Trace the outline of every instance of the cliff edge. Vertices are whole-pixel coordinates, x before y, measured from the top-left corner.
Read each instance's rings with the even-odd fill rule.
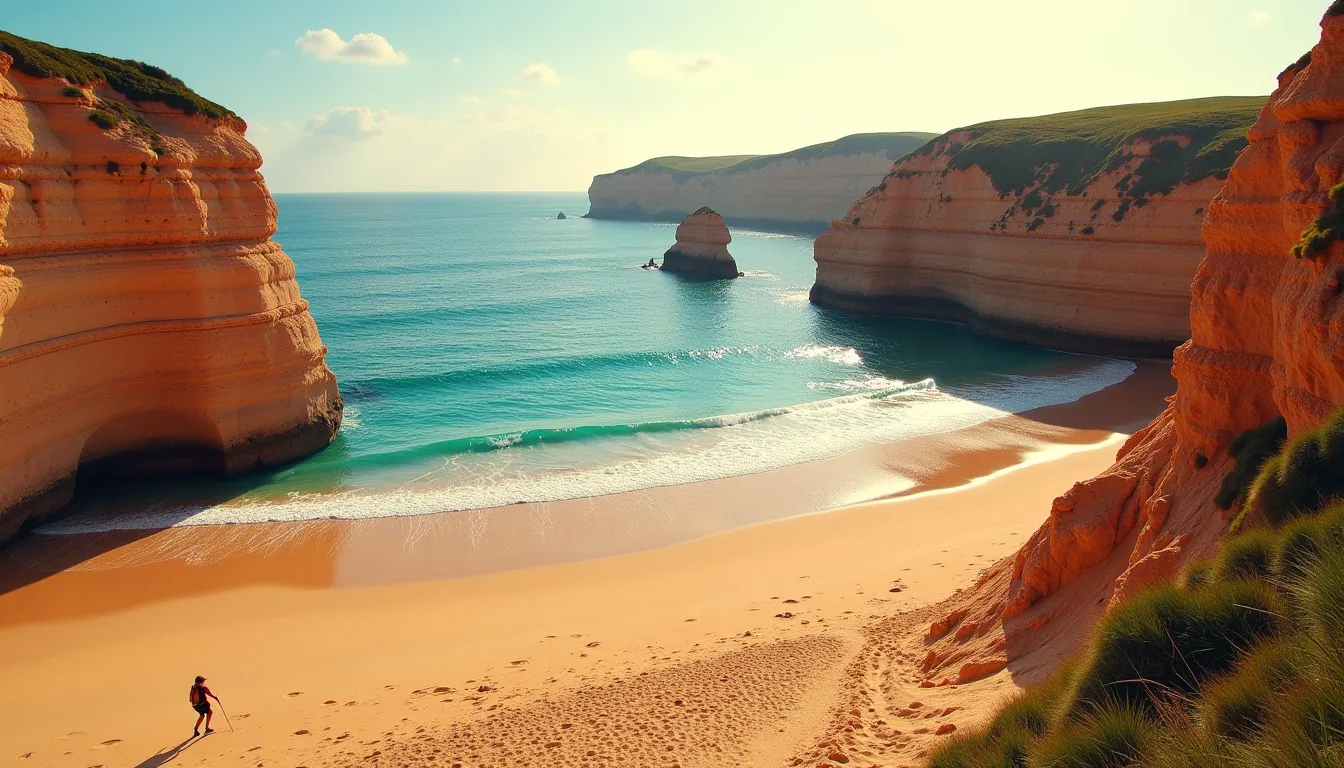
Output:
[[[1215,500],[1235,476],[1236,459],[1228,449],[1241,434],[1252,435],[1283,418],[1290,438],[1318,424],[1344,404],[1344,247],[1339,242],[1344,206],[1344,10],[1333,6],[1322,22],[1322,39],[1309,55],[1285,70],[1203,222],[1207,253],[1194,275],[1190,316],[1193,336],[1176,351],[1173,369],[1179,388],[1163,415],[1127,440],[1109,471],[1077,485],[1055,501],[1048,519],[1013,559],[999,563],[953,603],[952,611],[930,628],[924,670],[931,680],[964,682],[1005,667],[1050,669],[1053,659],[1028,660],[1048,648],[1055,659],[1074,648],[1104,607],[1116,605],[1147,585],[1176,574],[1182,565],[1213,551],[1227,531],[1231,513]]]
[[[685,219],[676,229],[676,243],[665,253],[661,268],[665,271],[678,272],[714,278],[737,278],[739,274],[735,261],[727,249],[731,236],[721,216],[709,207],[701,207]]]
[[[342,402],[316,326],[299,292],[294,265],[272,238],[278,212],[258,170],[263,158],[244,137],[245,124],[225,108],[204,99],[156,66],[62,49],[0,32],[0,542],[58,511],[86,479],[180,471],[234,475],[295,460],[329,445],[341,423]]]
[[[704,204],[720,212],[728,224],[766,228],[819,232],[891,169],[891,164],[935,136],[927,133],[857,134],[779,154],[712,157],[659,157],[613,173],[595,176],[589,189],[590,209],[587,217],[603,219],[678,221]]]
[[[1072,351],[1125,356],[1166,356],[1189,336],[1189,283],[1204,252],[1200,223],[1265,99],[1228,97],[1155,104],[1137,104],[982,124],[948,132],[905,158],[814,243],[817,276],[811,299],[822,306],[863,313],[905,315],[965,322],[985,334]]]

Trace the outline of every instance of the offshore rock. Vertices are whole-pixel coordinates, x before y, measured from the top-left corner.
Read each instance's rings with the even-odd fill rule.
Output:
[[[662,270],[716,278],[734,278],[739,276],[737,265],[727,249],[731,236],[721,216],[709,207],[702,207],[686,218],[676,229],[676,243],[663,256]]]

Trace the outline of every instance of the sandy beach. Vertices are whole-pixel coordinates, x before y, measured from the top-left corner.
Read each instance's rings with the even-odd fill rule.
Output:
[[[900,765],[915,760],[950,726],[968,728],[1020,683],[1007,671],[970,685],[921,688],[917,667],[922,629],[942,601],[1019,545],[1046,518],[1052,498],[1110,465],[1123,437],[1158,413],[1174,386],[1163,363],[1143,363],[1127,381],[1073,403],[771,472],[599,498],[414,518],[174,528],[164,530],[28,537],[0,553],[0,746],[17,765],[69,766],[246,765],[250,766],[403,765],[725,766],[819,764]],[[201,673],[224,702],[232,728],[216,714],[217,735],[191,742],[187,687]],[[862,732],[841,755],[828,739],[857,723]],[[871,711],[849,711],[858,696]]]

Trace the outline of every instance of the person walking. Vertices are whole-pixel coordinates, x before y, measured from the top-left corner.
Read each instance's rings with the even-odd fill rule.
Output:
[[[218,702],[219,700],[205,684],[206,678],[202,676],[197,676],[193,685],[190,690],[189,700],[193,708],[198,714],[194,730],[194,736],[198,737],[201,735],[200,728],[203,720],[205,724],[205,731],[207,735],[215,731],[210,726],[213,713],[208,698],[213,698]]]

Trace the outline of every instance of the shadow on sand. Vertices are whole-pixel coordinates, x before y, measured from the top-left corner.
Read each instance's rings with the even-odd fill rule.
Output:
[[[164,748],[136,765],[135,768],[156,768],[167,764],[180,755],[191,746],[200,741],[202,737],[191,737],[174,746]]]

